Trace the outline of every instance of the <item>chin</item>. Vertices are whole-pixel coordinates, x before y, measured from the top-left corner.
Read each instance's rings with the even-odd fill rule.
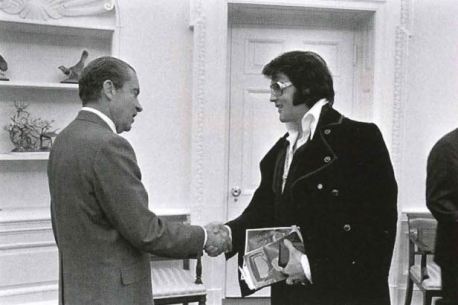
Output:
[[[279,118],[280,122],[285,123],[290,121],[288,119],[281,116]]]

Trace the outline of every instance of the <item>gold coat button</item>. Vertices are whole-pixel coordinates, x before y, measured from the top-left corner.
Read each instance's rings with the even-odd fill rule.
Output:
[[[339,190],[337,189],[333,189],[331,192],[333,196],[338,197],[339,195]]]
[[[324,158],[324,162],[327,163],[329,163],[331,161],[331,157],[329,156],[325,156]]]
[[[349,224],[345,224],[343,227],[343,230],[347,232],[349,232],[351,230],[351,226]]]
[[[317,183],[317,188],[318,190],[322,190],[323,188],[323,184],[319,183],[318,185]]]
[[[325,135],[329,135],[331,132],[331,130],[329,129],[325,129],[324,132]]]

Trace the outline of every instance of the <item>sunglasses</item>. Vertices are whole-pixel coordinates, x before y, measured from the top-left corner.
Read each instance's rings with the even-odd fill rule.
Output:
[[[292,84],[291,82],[282,82],[278,81],[274,83],[273,83],[270,85],[271,93],[273,96],[278,97],[282,95],[284,89],[289,87],[293,85]]]

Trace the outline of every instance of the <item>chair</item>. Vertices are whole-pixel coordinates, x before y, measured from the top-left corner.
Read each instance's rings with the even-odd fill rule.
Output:
[[[183,260],[183,268],[175,266],[158,266],[152,267],[152,275],[153,297],[155,305],[178,304],[187,304],[192,302],[196,302],[200,305],[206,305],[206,289],[201,280],[202,270],[201,259],[198,257],[196,265],[195,276],[190,270],[190,262],[187,258]],[[152,256],[152,260],[172,260],[170,259]]]
[[[433,297],[438,297],[442,295],[441,288],[441,277],[440,268],[433,260],[434,248],[437,222],[431,214],[421,213],[407,213],[408,227],[409,253],[409,271],[408,273],[405,305],[410,305],[412,298],[413,286],[414,282],[423,295],[423,305],[431,305]]]

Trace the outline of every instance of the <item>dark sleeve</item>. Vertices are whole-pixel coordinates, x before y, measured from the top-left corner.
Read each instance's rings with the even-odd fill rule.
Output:
[[[382,136],[381,132],[375,124],[371,124],[370,129],[369,136],[366,140],[367,144],[366,157],[367,157],[361,165],[365,175],[365,181],[362,185],[364,202],[367,202],[366,210],[368,215],[366,225],[368,226],[367,237],[367,246],[366,253],[368,253],[366,263],[364,256],[359,258],[359,260],[381,273],[388,276],[395,242],[397,225],[397,198],[398,190],[390,157]]]
[[[94,186],[97,199],[108,220],[118,230],[120,234],[134,246],[143,251],[152,253],[162,256],[181,258],[191,257],[201,254],[204,241],[204,230],[200,227],[166,222],[148,209],[148,195],[141,181],[141,174],[137,164],[135,154],[129,143],[121,137],[113,137],[104,145],[95,158],[94,171]]]
[[[261,178],[261,182],[259,186],[256,190],[248,206],[239,217],[228,222],[227,225],[231,228],[233,245],[233,251],[225,256],[229,258],[238,252],[243,255],[245,243],[245,233],[246,229],[253,228],[271,227],[273,224],[274,203],[275,195],[273,191],[274,168],[276,161],[279,144],[277,143],[267,155],[263,159],[260,164]]]
[[[455,147],[450,143],[444,140],[440,140],[433,148],[428,158],[427,165],[426,196],[427,206],[437,220],[442,223],[458,223],[458,153]]]

